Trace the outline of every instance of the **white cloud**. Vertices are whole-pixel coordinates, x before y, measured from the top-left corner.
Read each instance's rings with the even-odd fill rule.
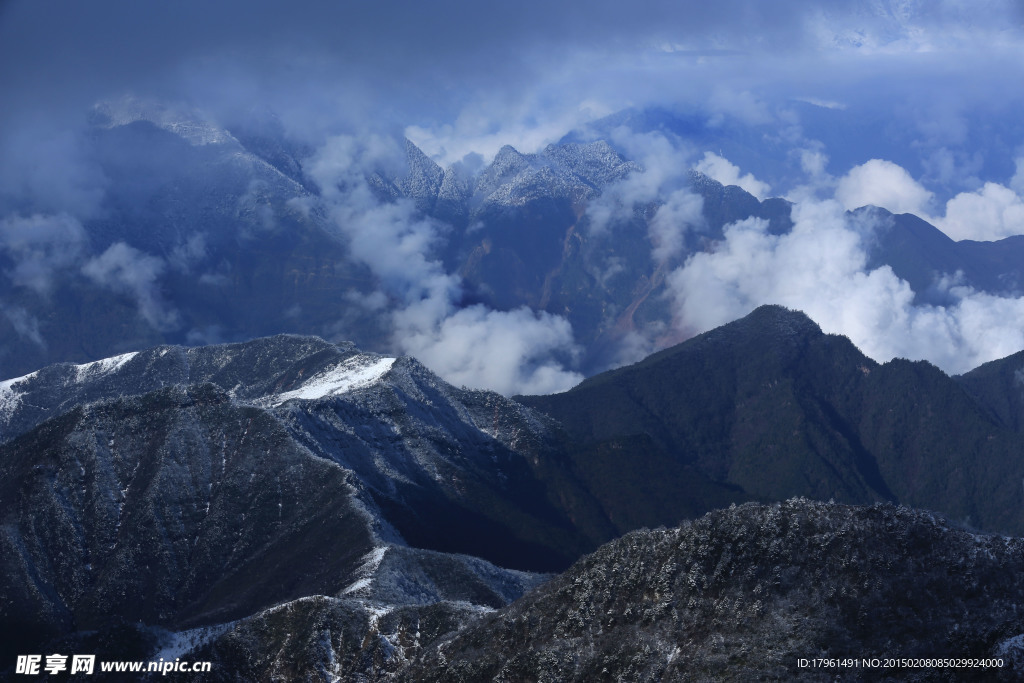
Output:
[[[848,106],[841,102],[829,100],[825,100],[813,97],[796,97],[795,100],[825,109],[840,110],[845,110]]]
[[[755,126],[770,124],[775,121],[775,117],[767,103],[751,91],[723,85],[715,87],[709,98],[709,105],[716,113],[711,122],[715,126],[721,123],[725,116],[732,117],[747,125]]]
[[[246,192],[237,199],[238,210],[241,214],[246,216],[253,230],[271,232],[276,228],[277,223],[273,207],[270,200],[270,193],[267,183],[261,180],[251,180]]]
[[[933,195],[916,181],[906,170],[894,163],[880,159],[873,159],[852,169],[838,181],[835,195],[848,211],[868,204],[884,208],[895,214],[910,213],[921,215],[926,214]]]
[[[800,160],[800,166],[804,173],[808,175],[813,182],[829,178],[826,169],[829,159],[828,155],[820,149],[807,148],[799,150]]]
[[[193,232],[185,241],[174,247],[168,257],[169,264],[174,268],[185,274],[190,273],[194,267],[206,259],[208,254],[205,234],[201,232]]]
[[[100,255],[89,260],[82,268],[82,273],[101,286],[130,295],[135,299],[140,315],[155,329],[163,331],[174,330],[179,324],[179,314],[164,302],[160,293],[158,280],[166,268],[166,262],[162,259],[142,252],[122,242],[116,242]]]
[[[757,179],[750,173],[741,175],[738,167],[719,155],[709,152],[705,152],[704,157],[695,167],[696,170],[725,185],[737,185],[747,192],[762,200],[767,197],[771,189],[769,185]]]
[[[836,201],[807,202],[793,206],[794,229],[786,235],[769,235],[765,221],[753,218],[727,226],[724,241],[714,252],[697,254],[667,278],[675,314],[675,326],[687,336],[702,332],[745,315],[759,305],[773,303],[804,311],[827,332],[846,335],[865,353],[880,362],[899,357],[929,360],[948,372],[957,374],[1024,348],[1024,332],[1018,322],[1024,314],[1024,298],[997,297],[960,286],[949,286],[950,306],[914,305],[914,291],[887,266],[868,271],[862,236],[864,227],[856,224]]]
[[[15,265],[6,273],[14,285],[28,287],[43,295],[49,294],[54,284],[54,278],[61,271],[73,265],[79,260],[86,241],[86,233],[79,220],[67,214],[49,215],[35,214],[28,217],[11,216],[0,220],[0,250],[5,251]]]
[[[947,202],[945,216],[929,219],[940,229],[955,240],[969,240],[992,241],[1002,239],[1009,236],[1024,234],[1024,202],[1014,190],[996,183],[988,182],[978,191],[958,194]]]
[[[825,153],[823,143],[813,143],[806,147],[798,147],[790,152],[790,157],[799,161],[800,169],[804,175],[803,182],[793,187],[786,193],[785,198],[789,201],[797,203],[805,201],[816,201],[822,198],[834,198],[837,180],[827,170],[829,156]]]
[[[1024,194],[1024,157],[1018,157],[1015,161],[1015,173],[1010,182],[1010,187],[1019,194]]]
[[[686,207],[694,201],[686,198],[687,174],[691,152],[677,140],[672,140],[660,133],[635,133],[621,126],[613,132],[612,142],[624,152],[627,158],[638,163],[641,168],[622,179],[603,188],[600,196],[589,202],[586,209],[591,237],[605,236],[614,229],[615,223],[632,219],[636,207],[661,201],[664,197],[676,194],[675,205],[684,217],[689,217],[692,211]],[[671,207],[666,213],[663,221],[670,219]],[[661,229],[668,230],[671,226],[663,224]]]
[[[457,278],[446,276],[439,262],[430,258],[430,253],[440,240],[443,226],[428,218],[418,218],[412,201],[385,202],[375,194],[366,179],[368,175],[382,171],[391,176],[401,172],[405,153],[394,140],[378,135],[361,136],[339,135],[331,138],[305,166],[307,173],[320,185],[322,197],[328,202],[334,224],[349,240],[352,256],[369,265],[390,291],[410,303],[434,296],[447,300],[458,288]]]
[[[699,227],[704,223],[703,214],[703,198],[693,193],[689,189],[683,188],[672,192],[658,209],[649,224],[649,236],[652,242],[652,256],[656,263],[663,263],[681,255],[684,244],[684,233],[695,226]]]
[[[17,306],[7,306],[0,303],[0,309],[11,324],[19,336],[32,342],[44,349],[48,346],[40,333],[38,319],[24,308]]]
[[[582,375],[566,369],[557,357],[576,353],[571,326],[566,319],[542,312],[536,313],[524,307],[509,311],[490,310],[480,304],[456,311],[432,325],[424,326],[418,323],[399,329],[403,342],[403,349],[453,384],[493,390],[506,395],[519,394],[544,394],[566,390],[583,380]]]

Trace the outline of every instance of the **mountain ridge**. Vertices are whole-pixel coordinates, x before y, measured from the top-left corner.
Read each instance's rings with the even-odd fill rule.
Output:
[[[565,441],[579,472],[604,470],[592,486],[630,480],[628,462],[670,462],[681,473],[623,501],[605,500],[623,515],[630,509],[629,499],[668,499],[669,491],[695,481],[692,471],[718,487],[700,486],[693,501],[702,512],[721,506],[722,494],[738,503],[751,499],[769,501],[800,495],[851,503],[891,501],[943,511],[953,518],[995,531],[1020,533],[1024,526],[1021,492],[1006,482],[1019,481],[1022,450],[1017,433],[994,418],[993,410],[965,389],[962,378],[953,379],[928,363],[897,359],[881,365],[864,356],[844,337],[826,335],[805,315],[777,307],[761,307],[745,318],[658,353],[641,362],[591,378],[566,393],[516,399],[556,419],[566,431]],[[657,526],[674,522],[665,511],[653,506],[636,525]],[[990,491],[985,500],[976,500],[973,490]]]
[[[723,519],[738,502],[741,516],[797,494],[892,510],[891,501],[939,511],[960,524],[1016,533],[1023,523],[1018,422],[1020,354],[953,379],[926,362],[871,362],[845,338],[827,334],[803,313],[772,305],[629,366],[591,378],[564,394],[509,399],[494,393],[450,386],[412,358],[363,353],[353,344],[292,335],[200,348],[158,347],[80,366],[56,365],[0,385],[4,441],[0,446],[0,591],[8,619],[22,626],[10,653],[43,642],[75,649],[101,640],[144,657],[166,641],[243,673],[274,660],[287,670],[376,677],[441,675],[434,648],[480,630],[490,614],[547,578],[536,572],[561,571],[592,551],[606,558],[610,540],[648,538],[637,528],[673,527],[682,519]],[[792,509],[841,510],[840,517],[863,514],[840,504],[787,503]],[[111,617],[101,607],[122,593],[131,596],[132,609]],[[509,661],[533,672],[533,656]],[[283,635],[299,629],[301,643]],[[999,638],[1016,636],[1000,625]]]
[[[717,511],[677,528],[637,531],[610,543],[517,602],[428,647],[401,675],[401,681],[543,680],[665,680],[775,678],[833,680],[836,672],[799,668],[799,660],[872,657],[871,652],[894,658],[1001,658],[1001,665],[976,674],[986,680],[1012,680],[1019,670],[1020,610],[1024,593],[1020,572],[1012,570],[1024,561],[1020,540],[970,534],[924,512],[882,504],[861,508],[796,499],[768,506],[750,504]],[[903,680],[936,680],[942,670],[844,670],[858,681],[896,674]],[[987,591],[1001,595],[994,602]]]
[[[29,220],[53,222],[67,244],[44,246],[43,274],[32,280],[17,277],[19,247],[0,251],[0,264],[9,275],[0,282],[3,377],[22,375],[56,361],[86,362],[160,344],[201,345],[291,332],[352,340],[362,348],[393,353],[396,343],[387,317],[358,304],[377,293],[395,297],[372,267],[352,253],[347,229],[331,218],[329,193],[313,179],[319,151],[290,138],[272,112],[252,112],[227,125],[183,108],[128,98],[98,105],[91,117],[90,158],[107,179],[96,214],[82,217],[35,215]],[[768,234],[782,236],[793,227],[789,202],[778,198],[760,200],[736,186],[725,186],[694,170],[679,169],[679,189],[700,203],[699,219],[681,231],[679,253],[658,251],[656,218],[669,201],[664,192],[633,197],[631,187],[643,181],[645,169],[613,143],[612,127],[605,136],[567,138],[530,154],[505,145],[490,163],[468,159],[442,168],[408,139],[396,140],[385,164],[357,170],[382,205],[411,204],[410,220],[427,221],[434,237],[422,256],[460,283],[457,307],[481,304],[500,312],[526,307],[568,320],[581,352],[573,368],[587,376],[638,358],[632,339],[639,334],[651,348],[679,339],[670,333],[673,323],[665,276],[692,255],[712,251],[722,242],[726,225],[750,218],[766,219]],[[998,295],[1015,295],[1024,281],[1015,237],[996,243],[954,242],[920,218],[870,209],[873,227],[862,236],[868,269],[887,265],[912,287],[916,304],[948,305],[951,282]]]

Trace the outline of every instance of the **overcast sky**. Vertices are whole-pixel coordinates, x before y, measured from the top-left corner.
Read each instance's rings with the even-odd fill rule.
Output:
[[[856,115],[824,117],[848,138],[887,136],[918,150],[914,177],[929,173],[940,181],[942,162],[975,174],[980,162],[966,146],[984,144],[991,155],[999,142],[1004,158],[979,160],[997,182],[1009,177],[1014,152],[1023,142],[1017,122],[1024,72],[1021,3],[1012,1],[888,0],[819,3],[724,0],[715,3],[666,0],[626,3],[616,1],[487,3],[450,0],[429,3],[401,1],[212,2],[184,0],[174,2],[13,0],[0,5],[0,82],[4,120],[75,115],[95,100],[128,92],[186,99],[215,111],[271,104],[299,131],[319,136],[326,127],[383,124],[413,128],[433,153],[449,158],[477,146],[486,154],[503,140],[525,147],[550,141],[584,120],[628,106],[694,108],[746,124],[772,127],[796,139],[820,125],[817,115],[845,111]]]

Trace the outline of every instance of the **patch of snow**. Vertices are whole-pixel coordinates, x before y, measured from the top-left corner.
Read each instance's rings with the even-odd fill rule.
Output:
[[[369,567],[369,571],[376,571],[384,557],[388,549],[388,546],[384,546],[376,548],[366,555],[365,558],[363,567]]]
[[[494,613],[498,609],[491,607],[478,604],[463,600],[448,600],[447,602],[453,605],[469,611],[475,612],[481,615]]]
[[[379,567],[388,549],[388,546],[381,546],[374,549],[362,557],[363,561],[360,567],[356,570],[356,574],[361,577],[341,591],[341,595],[348,595],[370,587],[374,579],[373,575]]]
[[[995,649],[995,655],[998,657],[1006,657],[1016,651],[1024,649],[1024,634],[1020,634],[999,642]]]
[[[204,645],[218,637],[234,626],[238,622],[229,622],[227,623],[197,628],[179,632],[171,632],[159,651],[151,657],[154,661],[162,658],[165,661],[172,661]]]
[[[194,146],[201,146],[219,144],[227,144],[236,141],[229,133],[205,121],[177,121],[165,119],[157,124],[163,128],[179,136]]]
[[[275,407],[289,400],[295,399],[312,400],[344,393],[371,385],[389,371],[396,359],[365,355],[358,355],[310,378],[297,389],[268,397],[265,401],[268,407]]]
[[[31,379],[37,375],[37,371],[29,374],[0,382],[0,422],[8,422],[22,401],[23,392],[14,388],[19,385]]]
[[[0,382],[0,420],[7,423],[22,401],[22,393],[13,388],[18,379]]]
[[[126,364],[136,356],[138,352],[131,352],[80,365],[75,365],[76,377],[76,382],[80,383],[87,379],[93,378],[114,372]]]
[[[342,591],[342,595],[346,595],[357,592],[372,585],[372,578],[361,578],[348,586]]]
[[[203,119],[200,112],[174,109],[155,102],[143,100],[132,96],[127,96],[119,99],[102,102],[96,105],[96,109],[108,117],[107,128],[113,128],[129,125],[138,121],[146,121],[178,136],[193,146],[199,146],[235,142],[234,138],[226,131]]]
[[[380,618],[389,614],[395,608],[391,606],[376,606],[363,603],[363,608],[367,611],[369,618],[368,631],[372,632],[378,629],[378,624]]]

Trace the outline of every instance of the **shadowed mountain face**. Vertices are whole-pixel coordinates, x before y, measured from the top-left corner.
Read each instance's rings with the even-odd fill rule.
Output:
[[[89,152],[98,172],[105,179],[102,202],[92,215],[72,218],[59,240],[37,245],[44,254],[54,251],[62,256],[44,262],[40,276],[29,285],[5,278],[0,281],[0,292],[7,310],[21,310],[33,333],[5,317],[0,323],[4,339],[3,376],[15,376],[57,361],[89,361],[164,343],[200,344],[293,331],[316,331],[323,334],[344,319],[351,339],[379,338],[377,322],[354,307],[350,310],[338,308],[346,293],[372,292],[367,268],[347,258],[347,248],[327,227],[322,215],[304,210],[302,203],[314,195],[295,178],[297,162],[292,156],[269,155],[277,165],[262,159],[266,147],[247,137],[255,152],[227,132],[203,122],[139,106],[96,110]],[[16,250],[0,252],[0,262],[8,273],[18,267]]]
[[[1024,548],[1019,540],[969,534],[924,513],[882,504],[866,508],[793,500],[771,506],[748,505],[715,512],[676,529],[635,532],[608,544],[518,602],[483,619],[428,650],[401,678],[410,681],[550,680],[571,681],[616,680],[638,681],[783,679],[834,680],[835,671],[797,669],[798,658],[896,657],[1003,658],[1003,668],[966,672],[971,680],[1016,680],[1021,666],[1019,637],[1024,631]],[[904,680],[938,680],[943,668],[846,672],[854,679],[873,680],[880,672]]]
[[[112,606],[122,620],[179,627],[235,619],[260,608],[313,593],[340,591],[374,544],[371,521],[355,497],[349,474],[334,464],[313,457],[291,441],[282,426],[264,411],[237,405],[210,384],[183,388],[173,387],[138,396],[76,408],[3,446],[0,502],[3,518],[3,593],[7,607],[5,617],[23,625],[21,648],[62,632],[100,628],[110,622]]]
[[[866,207],[852,213],[856,216],[870,216],[875,227],[871,238],[868,242],[868,266],[873,269],[888,264],[898,277],[911,285],[917,300],[932,303],[945,303],[949,295],[941,287],[943,279],[954,279],[957,284],[967,285],[977,290],[1004,295],[1019,296],[1024,282],[1024,236],[1014,236],[994,242],[954,241],[935,227],[913,214],[894,215],[885,210],[874,207]]]
[[[972,374],[958,382],[927,363],[896,360],[880,365],[865,357],[846,338],[823,334],[805,315],[777,307],[762,307],[747,317],[655,355],[638,364],[593,377],[567,393],[518,399],[552,417],[565,428],[567,447],[581,475],[622,531],[639,526],[666,524],[722,505],[723,500],[779,500],[795,494],[861,504],[888,500],[942,511],[953,518],[993,531],[1024,532],[1024,501],[1019,483],[1024,475],[1024,449],[1014,428],[969,393]],[[991,395],[1003,395],[1003,387],[994,387]]]
[[[1024,427],[1024,352],[1019,352],[1008,357],[987,363],[956,378],[966,391],[990,411],[994,419],[1003,425],[1019,433]]]

